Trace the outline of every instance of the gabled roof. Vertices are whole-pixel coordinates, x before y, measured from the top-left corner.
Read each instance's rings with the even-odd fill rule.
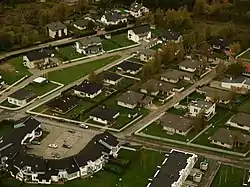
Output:
[[[31,99],[37,96],[36,95],[36,94],[23,88],[19,90],[17,90],[17,91],[13,93],[9,96],[8,97],[20,100],[26,100]]]
[[[167,92],[173,91],[171,90],[176,87],[174,84],[172,84],[161,81],[155,79],[151,79],[149,80],[143,84],[142,84],[140,88],[143,89],[144,89],[150,92],[156,92],[160,91]]]
[[[47,24],[46,27],[53,31],[55,31],[62,30],[67,28],[62,22],[58,21],[59,22],[55,22]]]
[[[206,96],[214,98],[218,98],[219,100],[226,101],[232,100],[232,93],[229,91],[218,89],[211,87],[207,86],[203,86],[203,87],[199,89],[200,91],[204,92]]]
[[[181,66],[194,69],[200,67],[198,66],[202,65],[202,62],[201,62],[197,60],[186,59],[182,61],[177,65]]]
[[[176,80],[181,78],[185,76],[186,77],[188,77],[193,78],[194,74],[178,70],[174,69],[168,69],[168,70],[162,73],[161,76],[162,77],[169,79]]]
[[[118,97],[117,100],[118,101],[125,103],[131,104],[132,105],[137,104],[143,99],[144,95],[140,93],[132,91],[127,91],[127,92]]]
[[[145,34],[151,31],[150,28],[150,26],[148,25],[141,25],[143,26],[139,26],[137,27],[132,29],[132,31],[136,34]]]
[[[102,89],[102,85],[100,84],[88,82],[83,82],[83,83],[75,87],[74,90],[80,91],[86,93],[90,94],[94,94],[98,92],[98,91]]]
[[[109,22],[110,21],[114,21],[114,22],[119,20],[123,18],[123,16],[117,12],[115,11],[108,11],[110,12],[106,12],[104,15],[107,21]]]
[[[89,19],[79,19],[74,22],[74,23],[76,26],[83,27],[87,27],[90,21]]]
[[[99,75],[104,77],[102,78],[105,80],[119,81],[118,80],[122,79],[122,76],[118,75],[118,74],[106,71],[107,72],[103,72]]]
[[[169,41],[174,40],[174,41],[179,39],[180,36],[181,38],[181,34],[180,32],[176,32],[170,29],[164,30],[166,29],[162,29],[159,33],[155,34],[156,37],[160,37],[164,40],[165,40]]]
[[[99,118],[103,120],[106,120],[110,122],[114,122],[115,120],[114,116],[115,116],[120,112],[117,110],[109,107],[103,106],[99,106],[93,110],[89,113],[89,116],[91,116]]]
[[[127,70],[134,71],[138,71],[141,67],[142,69],[142,65],[137,63],[134,63],[130,61],[125,60],[127,61],[124,61],[117,65],[117,66],[123,70],[124,71],[129,71]]]
[[[142,3],[139,3],[135,1],[130,5],[130,11],[136,12],[140,10],[140,8],[142,8],[143,7]]]
[[[50,55],[45,51],[40,51],[38,52],[30,52],[26,54],[28,55],[26,55],[29,60],[32,61],[41,60],[49,57]]]
[[[90,46],[95,45],[103,43],[102,42],[101,38],[97,36],[88,36],[90,37],[85,37],[81,39],[78,41],[81,46]]]

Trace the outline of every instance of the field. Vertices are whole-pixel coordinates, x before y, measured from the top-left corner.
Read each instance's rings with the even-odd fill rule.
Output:
[[[120,58],[120,56],[114,56],[106,58],[105,58],[78,65],[63,69],[51,72],[48,73],[48,76],[49,80],[53,80],[54,81],[59,82],[66,85],[71,83],[87,75],[91,72],[96,70]]]
[[[56,56],[61,60],[64,61],[80,58],[82,57],[85,56],[77,52],[76,51],[73,47],[74,46],[71,45],[67,46],[61,47],[60,46],[59,51],[56,52]]]
[[[237,168],[230,166],[225,165],[221,165],[220,168],[213,181],[211,187],[238,187],[243,186],[244,177],[246,173],[246,171],[245,169]]]
[[[31,83],[24,87],[25,90],[28,90],[34,93],[38,96],[39,96],[43,95],[52,90],[60,86],[58,85],[50,82],[45,84]]]
[[[164,158],[164,154],[156,152],[144,150],[136,152],[124,150],[119,151],[119,157],[125,159],[131,160],[131,164],[128,167],[124,169],[123,174],[119,175],[109,172],[105,170],[97,173],[92,176],[94,177],[90,177],[83,179],[77,179],[72,181],[66,182],[63,186],[65,187],[79,187],[83,186],[90,187],[101,187],[99,186],[106,187],[144,187],[148,184],[148,179],[155,173],[157,166],[161,163]],[[4,180],[4,185],[7,187],[20,187],[21,182],[12,179]],[[23,183],[21,187],[40,187],[44,186],[44,185],[28,184]],[[50,187],[54,187],[61,186],[61,184],[56,184],[52,185],[45,185]]]
[[[12,58],[3,63],[1,63],[0,68],[0,74],[8,85],[12,84],[17,81],[23,77],[27,75],[31,75],[31,74],[26,67],[23,66],[23,62],[22,57],[21,55],[20,57]]]

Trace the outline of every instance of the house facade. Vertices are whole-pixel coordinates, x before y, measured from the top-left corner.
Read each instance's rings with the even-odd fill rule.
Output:
[[[124,16],[115,11],[111,11],[107,12],[102,16],[100,20],[103,24],[108,25],[117,25],[125,23],[127,23],[128,19],[127,21],[127,17]]]
[[[129,11],[132,16],[136,18],[143,16],[145,13],[149,12],[149,9],[142,5],[144,4],[140,3],[139,3],[135,1],[135,2],[132,3],[130,7]]]
[[[47,51],[41,51],[37,52],[31,52],[26,55],[23,56],[23,65],[28,68],[31,69],[35,68],[39,66],[45,66],[50,63],[50,57],[52,57],[55,55],[53,54],[49,54],[45,52]]]
[[[102,93],[102,86],[98,84],[94,83],[87,82],[83,82],[83,83],[79,85],[74,88],[74,94],[75,94],[80,97],[84,97],[89,98],[91,99],[96,97],[97,96]]]
[[[88,55],[94,54],[101,53],[103,52],[102,41],[100,37],[93,36],[91,37],[86,37],[76,42],[75,45],[76,51],[81,54]]]
[[[199,100],[195,101],[191,101],[188,106],[189,111],[189,115],[192,117],[196,117],[200,115],[202,112],[207,120],[208,120],[212,118],[215,115],[216,111],[215,113],[216,104],[214,103],[207,102],[203,100]]]
[[[226,124],[233,127],[248,131],[250,131],[250,115],[246,113],[238,113],[236,114],[230,118]]]
[[[151,31],[149,25],[142,25],[144,26],[139,26],[139,27],[128,30],[128,39],[134,41],[136,43],[137,43],[141,40],[149,41],[147,40],[151,39]]]
[[[8,103],[18,106],[25,106],[27,104],[36,97],[36,94],[27,90],[21,89],[17,91],[8,96],[7,99]]]
[[[53,23],[47,24],[46,27],[48,35],[52,38],[57,39],[55,38],[60,38],[64,37],[68,35],[68,31],[66,26],[61,22],[55,22]]]

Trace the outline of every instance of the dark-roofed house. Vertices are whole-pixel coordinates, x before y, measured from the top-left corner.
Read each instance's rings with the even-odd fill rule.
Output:
[[[123,77],[115,73],[110,72],[106,71],[102,73],[100,74],[102,75],[100,75],[103,80],[103,82],[109,85],[116,85],[121,81]]]
[[[183,41],[183,38],[180,32],[176,32],[170,29],[166,30],[163,30],[157,34],[156,33],[156,37],[160,39],[161,41],[166,42],[171,41],[175,43],[179,43]]]
[[[202,67],[203,63],[197,60],[187,59],[186,59],[182,61],[178,64],[180,70],[181,70],[193,73],[197,70]]]
[[[74,27],[80,30],[85,30],[87,28],[90,21],[91,20],[84,18],[86,19],[79,19],[77,20],[73,23]]]
[[[11,104],[18,106],[24,106],[29,102],[36,97],[36,94],[23,88],[19,90],[18,90],[7,97],[8,102]]]
[[[223,128],[219,128],[210,138],[209,136],[209,140],[211,140],[211,143],[216,145],[230,149],[231,149],[235,146],[234,145],[240,146],[238,147],[246,145],[246,143],[250,141],[250,136],[248,135],[246,135],[238,131],[235,131]]]
[[[212,87],[206,86],[204,86],[196,91],[199,93],[201,93],[206,95],[206,101],[216,102],[217,100],[220,103],[228,104],[233,98],[232,96],[232,92],[224,90],[218,89]]]
[[[54,22],[46,25],[46,27],[48,34],[51,38],[60,38],[68,35],[68,31],[67,28],[62,22],[58,21],[59,22]]]
[[[151,30],[149,25],[143,25],[136,27],[132,29],[128,30],[128,39],[133,41],[137,43],[141,40],[144,40],[149,41],[147,40],[151,39]]]
[[[116,25],[120,24],[125,23],[127,22],[127,18],[116,11],[109,11],[107,12],[102,16],[100,20],[103,24],[108,25]]]
[[[192,119],[186,117],[173,114],[169,113],[164,114],[159,120],[161,125],[163,126],[163,130],[167,131],[168,134],[177,134],[181,135],[186,136],[189,131],[193,129],[195,121]]]
[[[227,123],[229,125],[233,127],[234,127],[245,130],[250,131],[250,114],[244,113],[238,113],[234,115]]]
[[[103,52],[102,41],[100,37],[96,36],[91,36],[89,37],[85,37],[81,39],[75,43],[75,47],[77,52],[85,55],[94,54]]]
[[[74,92],[77,96],[82,97],[84,97],[91,98],[91,99],[95,97],[101,93],[102,93],[102,86],[101,84],[93,83],[86,81],[84,81],[84,82],[74,88]]]
[[[153,103],[152,102],[153,99],[151,97],[145,96],[143,94],[133,91],[127,91],[127,92],[123,94],[119,97],[117,99],[117,103],[120,107],[121,106],[132,109],[136,108],[138,106],[148,106]]]
[[[148,184],[147,187],[163,187],[161,186],[168,187],[179,187],[184,186],[185,182],[187,178],[190,174],[196,162],[198,157],[197,155],[176,150],[171,150],[169,154],[166,154],[166,158],[163,161],[158,167],[157,165],[157,170],[154,175],[150,179]]]
[[[125,73],[129,73],[130,74],[135,75],[141,71],[142,69],[142,65],[137,63],[134,63],[130,61],[124,61],[117,65],[118,67],[117,69]]]
[[[147,62],[153,59],[155,54],[155,50],[149,49],[144,49],[140,51],[139,54],[139,59],[144,62]]]
[[[204,113],[205,119],[209,120],[210,119],[215,115],[216,111],[215,112],[216,104],[214,103],[208,102],[204,100],[195,100],[197,101],[192,101],[188,104],[189,114],[189,115],[193,117],[197,117],[202,112]]]
[[[168,83],[154,79],[150,79],[140,86],[140,92],[147,94],[153,95],[155,96],[159,94],[167,95],[167,96],[173,93],[173,88],[174,90],[175,86],[176,85]]]
[[[228,40],[222,37],[218,36],[213,36],[211,40],[210,41],[211,46],[212,44],[213,49],[218,50],[229,50],[229,44]]]
[[[242,76],[236,76],[238,77],[233,77],[225,78],[222,80],[221,81],[221,87],[228,89],[231,89],[236,88],[236,91],[239,91],[250,90],[250,78]]]
[[[94,121],[99,123],[107,125],[108,124],[113,124],[118,116],[119,116],[119,111],[118,111],[115,109],[104,106],[99,106],[93,110],[89,113],[89,118]]]
[[[191,82],[195,81],[194,80],[194,74],[178,70],[174,69],[170,69],[162,73],[160,79],[166,82],[174,83],[178,83],[181,80],[185,80]]]
[[[78,102],[77,98],[71,96],[65,95],[62,96],[57,98],[51,101],[47,104],[51,109],[53,111],[61,114],[65,114],[67,113],[76,107],[77,107],[78,103]]]
[[[23,56],[23,65],[29,68],[29,69],[34,68],[38,66],[38,64],[47,64],[49,63],[49,59],[50,55],[45,51],[39,51],[35,52],[30,52]]]
[[[149,9],[142,5],[144,4],[140,3],[139,3],[135,1],[130,5],[130,7],[129,11],[132,16],[136,18],[143,16],[145,13],[149,12]]]

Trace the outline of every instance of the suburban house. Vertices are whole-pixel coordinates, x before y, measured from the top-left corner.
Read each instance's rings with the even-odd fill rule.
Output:
[[[83,19],[79,19],[77,20],[73,23],[74,27],[78,29],[79,30],[83,30],[87,29],[88,25],[90,21],[90,20],[85,18]]]
[[[207,86],[203,86],[202,88],[196,90],[198,93],[205,94],[206,97],[205,100],[211,102],[217,102],[225,104],[228,104],[233,99],[232,92],[211,87]]]
[[[212,45],[211,45],[207,43],[203,43],[205,44],[200,44],[202,45],[198,48],[197,52],[197,56],[202,59],[206,60],[206,61],[211,63],[215,61],[216,59],[216,54],[213,49]]]
[[[81,54],[87,55],[91,54],[95,54],[103,52],[102,41],[100,37],[95,36],[91,36],[89,37],[85,37],[76,42],[75,45],[76,51]]]
[[[185,186],[185,182],[187,178],[191,173],[192,172],[196,162],[198,160],[198,156],[194,154],[180,151],[176,150],[171,150],[169,154],[166,154],[166,158],[164,160],[160,165],[156,167],[157,169],[155,173],[149,180],[147,187],[158,187],[162,186],[169,187],[178,187]]]
[[[144,62],[147,62],[153,59],[155,54],[155,50],[149,49],[144,49],[140,51],[139,54],[139,59]]]
[[[127,17],[126,17],[122,15],[116,11],[109,11],[107,12],[102,16],[100,20],[103,24],[108,25],[118,25],[123,23],[127,23]]]
[[[134,41],[136,43],[137,43],[141,40],[146,40],[147,42],[150,38],[151,40],[151,30],[149,25],[141,25],[143,26],[139,26],[135,28],[128,30],[128,39]]]
[[[131,4],[129,11],[132,16],[136,18],[143,16],[145,13],[149,12],[149,9],[142,5],[144,4],[140,3],[139,3],[135,1]]]
[[[173,114],[169,113],[165,113],[160,119],[159,118],[160,124],[167,133],[173,135],[173,134],[177,134],[185,136],[187,135],[189,131],[193,129],[195,120],[186,117]]]
[[[127,92],[123,94],[117,98],[117,103],[118,105],[126,108],[133,109],[137,107],[138,106],[142,106],[147,107],[151,105],[153,100],[153,98],[148,96],[143,96],[145,95],[137,92],[131,91],[127,91]]]
[[[204,100],[195,100],[197,101],[192,101],[188,104],[189,114],[190,116],[195,117],[199,116],[202,112],[204,115],[206,120],[208,120],[212,118],[215,115],[216,111],[215,113],[216,104],[214,103],[208,102]]]
[[[209,136],[209,140],[211,140],[211,143],[216,145],[219,146],[230,149],[233,149],[235,145],[239,146],[243,146],[250,141],[250,136],[248,135],[242,134],[241,132],[237,131],[235,131],[223,128],[219,128],[210,138]]]
[[[169,96],[169,95],[173,94],[173,90],[176,86],[173,84],[168,83],[158,80],[154,79],[150,79],[140,86],[140,92],[151,95],[155,96],[159,94],[161,95],[165,95]]]
[[[156,37],[160,39],[162,42],[166,42],[171,41],[175,43],[179,43],[183,41],[183,38],[180,32],[176,32],[170,29],[166,30],[161,30],[163,31],[158,34],[156,34]]]
[[[93,110],[89,113],[89,118],[94,121],[105,125],[112,124],[116,121],[116,119],[119,115],[119,111],[115,109],[104,106],[99,106]]]
[[[75,94],[80,97],[84,97],[91,98],[91,99],[97,96],[102,93],[102,86],[101,84],[93,83],[86,81],[83,82],[83,83],[79,85],[74,88],[74,94]]]
[[[0,158],[2,162],[1,164],[12,177],[26,183],[48,184],[71,180],[80,177],[91,175],[101,170],[110,157],[115,159],[118,155],[118,152],[120,148],[120,144],[116,137],[106,131],[93,137],[93,139],[76,155],[61,159],[46,159],[33,155],[28,154],[23,146],[31,143],[36,137],[40,137],[42,134],[41,123],[32,117],[29,117],[17,123],[16,127],[13,132],[12,136],[6,136],[4,135],[0,144]]]
[[[178,70],[174,69],[168,69],[168,70],[164,72],[160,75],[160,79],[163,81],[173,83],[175,84],[182,80],[189,81],[189,82],[193,82],[194,80],[194,74]]]
[[[193,73],[200,68],[201,68],[203,63],[201,61],[189,59],[186,59],[182,61],[178,64],[180,70],[181,70]]]
[[[46,27],[48,34],[51,38],[55,38],[54,39],[63,37],[68,35],[68,31],[66,26],[61,22],[57,21],[59,22],[54,22],[46,25]]]
[[[48,50],[43,50],[35,52],[30,52],[23,56],[23,65],[28,68],[30,69],[38,67],[45,66],[50,63],[50,58],[53,57],[54,57],[54,53],[52,51]]]
[[[56,98],[51,101],[47,104],[53,112],[59,113],[61,114],[65,114],[72,110],[76,107],[78,106],[78,102],[77,98],[67,95],[63,95],[63,96]]]
[[[236,114],[230,119],[229,120],[226,124],[231,126],[237,128],[245,130],[250,131],[250,114],[244,113],[238,113]]]
[[[238,92],[245,90],[249,90],[250,88],[250,78],[244,77],[245,76],[241,76],[237,77],[234,77],[226,78],[221,81],[221,87],[225,88],[230,89],[230,90],[235,89],[235,91],[240,91]]]
[[[21,88],[23,89],[20,89],[8,96],[7,99],[8,103],[18,106],[24,106],[28,103],[35,98],[36,98],[36,94],[28,90]]]
[[[5,82],[2,76],[0,74],[0,88],[2,88],[4,86]]]
[[[117,69],[123,73],[126,73],[134,75],[138,74],[142,69],[142,65],[137,63],[134,63],[130,61],[124,60],[126,61],[124,61],[117,65]]]
[[[210,45],[211,43],[213,49],[216,50],[230,50],[229,45],[229,41],[228,43],[227,39],[224,38],[219,36],[213,36],[210,42]]]
[[[111,85],[115,86],[116,85],[123,79],[123,77],[115,73],[109,72],[110,71],[106,71],[101,73],[100,74],[100,75],[103,80],[104,84]]]

